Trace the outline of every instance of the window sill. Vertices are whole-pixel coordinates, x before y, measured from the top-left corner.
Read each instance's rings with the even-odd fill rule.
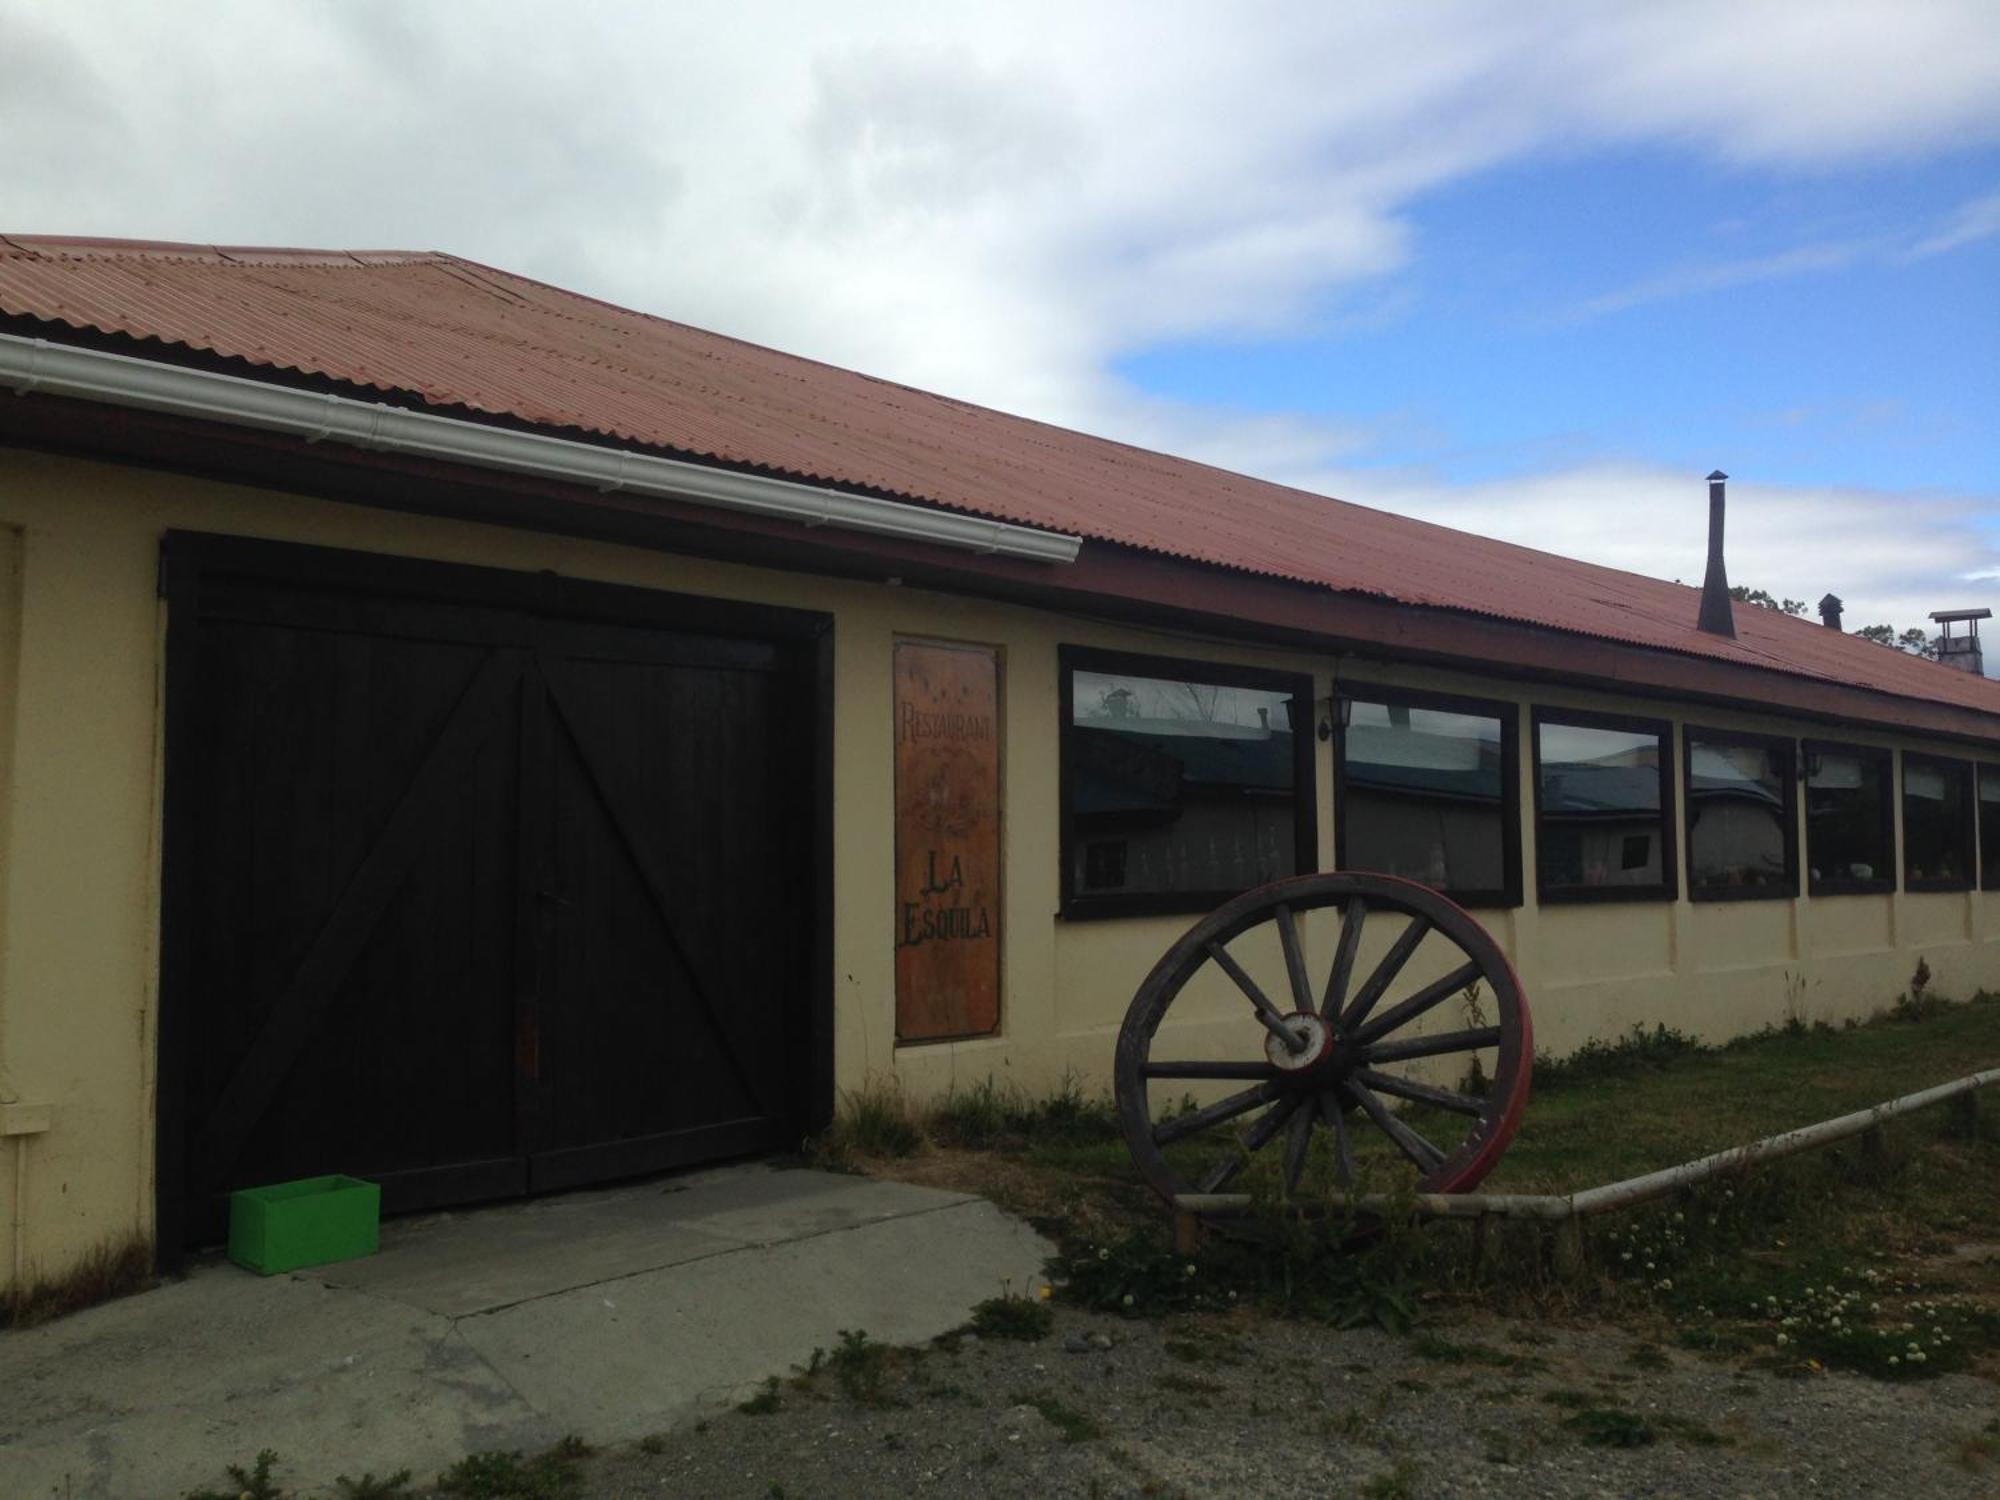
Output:
[[[1798,889],[1781,886],[1761,887],[1690,887],[1689,900],[1695,903],[1728,903],[1754,901],[1792,901],[1798,898]]]
[[[1809,887],[1809,896],[1816,897],[1885,895],[1895,893],[1896,885],[1893,880],[1875,880],[1871,881],[1833,881],[1812,883]]]
[[[1546,906],[1645,903],[1672,904],[1677,898],[1677,893],[1662,886],[1646,887],[1567,887],[1543,888],[1538,895],[1539,903]]]
[[[1073,922],[1205,914],[1245,893],[1237,890],[1201,893],[1166,893],[1075,897],[1064,901],[1056,914],[1059,920]]]
[[[1523,898],[1519,894],[1502,891],[1481,891],[1459,892],[1441,888],[1439,894],[1460,907],[1469,910],[1495,910],[1518,909],[1524,905]]]

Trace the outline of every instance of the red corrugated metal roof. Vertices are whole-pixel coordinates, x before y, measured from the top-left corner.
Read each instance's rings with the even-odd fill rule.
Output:
[[[863,487],[948,508],[1275,578],[1498,618],[2000,714],[2000,686],[1765,609],[1739,608],[1734,642],[1696,630],[1698,590],[1452,530],[952,400],[635,312],[444,254],[197,246],[15,235],[0,237],[0,313],[183,346],[273,369],[304,372],[421,400],[843,486]]]

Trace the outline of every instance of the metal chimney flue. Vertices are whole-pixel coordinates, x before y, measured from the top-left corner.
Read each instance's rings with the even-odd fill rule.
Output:
[[[1724,560],[1725,496],[1726,474],[1717,469],[1708,476],[1709,496],[1709,534],[1707,568],[1703,588],[1698,626],[1704,632],[1731,638],[1735,637],[1732,605]]]
[[[1844,603],[1839,597],[1829,592],[1818,602],[1818,609],[1822,622],[1825,627],[1838,632],[1842,630],[1842,618]]]

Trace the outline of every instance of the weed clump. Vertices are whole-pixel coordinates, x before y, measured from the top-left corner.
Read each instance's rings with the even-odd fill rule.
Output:
[[[1003,1295],[980,1302],[973,1310],[970,1329],[982,1337],[1027,1342],[1038,1341],[1048,1336],[1053,1326],[1053,1309],[1048,1302],[1023,1296]]]
[[[1657,1022],[1650,1031],[1637,1022],[1625,1036],[1610,1042],[1594,1037],[1564,1058],[1535,1061],[1533,1079],[1538,1093],[1666,1069],[1683,1060],[1712,1050],[1678,1029]]]
[[[923,1143],[923,1132],[914,1106],[896,1082],[876,1079],[855,1090],[842,1090],[835,1118],[812,1147],[811,1155],[822,1166],[845,1167],[856,1157],[894,1158],[912,1155]]]
[[[249,1469],[237,1464],[228,1465],[225,1471],[232,1483],[226,1491],[204,1490],[188,1492],[184,1500],[281,1500],[281,1491],[271,1475],[278,1456],[273,1449],[259,1451]]]
[[[590,1452],[582,1440],[571,1435],[544,1452],[525,1459],[519,1451],[491,1451],[468,1456],[438,1476],[437,1493],[469,1500],[566,1500],[580,1493],[582,1477],[579,1461]]]
[[[29,1327],[149,1288],[154,1282],[154,1261],[151,1243],[140,1237],[126,1237],[103,1241],[89,1250],[71,1269],[61,1275],[11,1289],[0,1301],[0,1327]]]
[[[370,1470],[357,1479],[344,1474],[337,1476],[335,1483],[342,1500],[401,1500],[409,1494],[408,1486],[411,1481],[411,1471],[405,1468],[378,1479]]]
[[[1072,1444],[1095,1440],[1104,1436],[1104,1428],[1095,1418],[1062,1402],[1057,1396],[1045,1391],[1016,1392],[1014,1399],[1016,1405],[1028,1406],[1036,1411],[1060,1433],[1064,1442]]]

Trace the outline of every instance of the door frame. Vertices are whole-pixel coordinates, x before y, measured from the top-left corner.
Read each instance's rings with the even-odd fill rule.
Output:
[[[807,742],[808,784],[800,789],[807,820],[809,937],[806,945],[805,1033],[798,1055],[805,1082],[798,1121],[802,1134],[823,1128],[833,1113],[833,863],[834,621],[827,613],[575,579],[551,571],[531,572],[174,529],[162,539],[158,585],[167,613],[164,650],[163,769],[154,1131],[155,1252],[162,1266],[175,1267],[185,1258],[189,1019],[198,980],[188,935],[193,882],[182,877],[190,830],[201,815],[197,781],[184,770],[202,759],[194,717],[189,711],[200,668],[196,637],[206,580],[228,578],[329,589],[365,596],[502,609],[533,616],[769,640],[785,648],[802,701],[799,728]]]

